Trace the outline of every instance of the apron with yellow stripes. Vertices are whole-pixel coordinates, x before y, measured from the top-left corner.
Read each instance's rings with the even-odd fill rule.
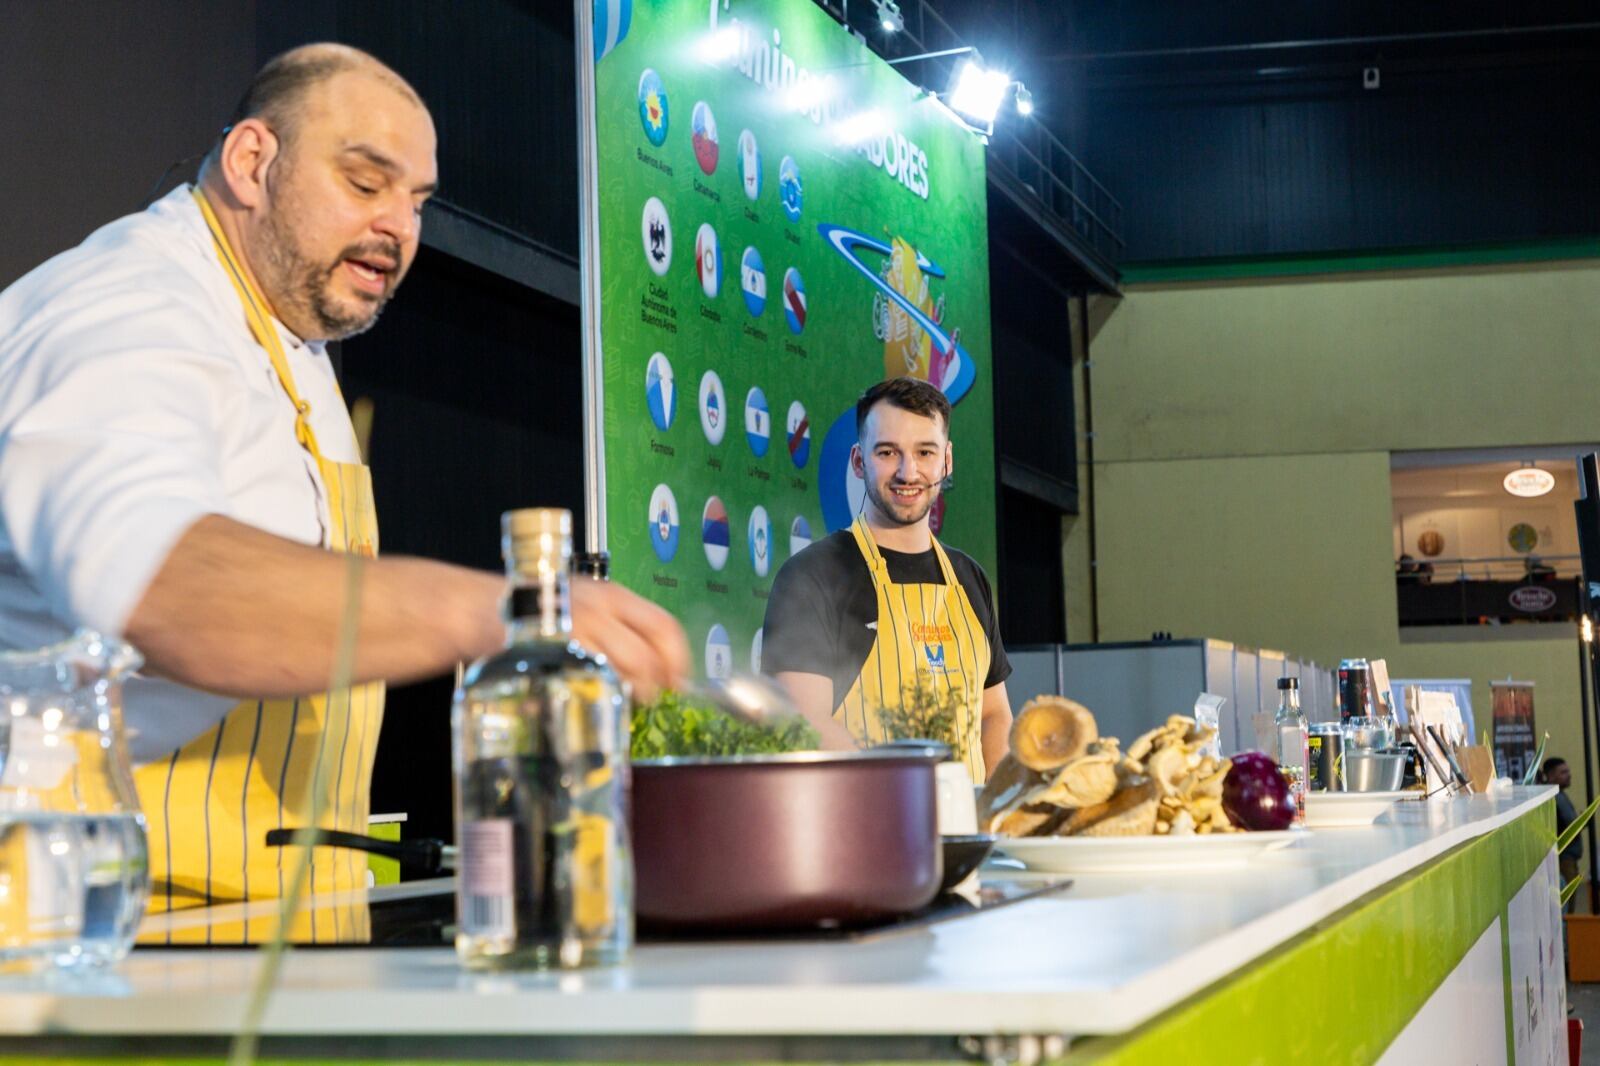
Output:
[[[986,780],[981,744],[981,715],[984,683],[991,663],[991,649],[982,625],[937,538],[932,542],[944,585],[893,583],[885,561],[862,517],[857,518],[850,530],[869,568],[877,602],[876,639],[860,672],[835,714],[859,741],[873,743],[891,738],[884,717],[905,714],[907,708],[930,705],[952,711],[954,747],[976,783]]]
[[[320,827],[365,833],[372,769],[382,721],[384,685],[369,684],[292,699],[244,700],[232,708],[219,724],[166,757],[136,769],[135,779],[148,828],[152,886],[151,913],[285,894],[292,880],[301,849],[265,846],[267,830],[311,826],[314,782],[320,777],[325,798]],[[308,418],[310,405],[300,398],[279,336],[260,297],[239,264],[202,192],[194,191],[257,343],[265,349],[280,385],[297,410],[296,439],[316,463],[328,499],[328,549],[375,556],[378,536],[370,473],[363,464],[331,461],[321,453]],[[313,909],[296,921],[295,938],[359,943],[369,935],[365,904]],[[312,857],[310,894],[336,893],[366,886],[365,855],[348,849],[315,848]],[[261,940],[275,928],[276,919],[163,933],[164,942]]]

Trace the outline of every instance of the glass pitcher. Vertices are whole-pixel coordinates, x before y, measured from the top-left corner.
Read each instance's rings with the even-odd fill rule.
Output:
[[[120,959],[130,948],[150,890],[145,823],[140,811],[122,728],[120,701],[121,681],[142,664],[133,648],[86,630],[59,644],[27,652],[0,652],[0,969],[52,964],[65,967],[101,966]]]

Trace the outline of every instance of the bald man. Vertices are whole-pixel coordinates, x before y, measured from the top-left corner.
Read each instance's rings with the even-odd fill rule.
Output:
[[[262,843],[267,829],[311,825],[311,782],[322,779],[328,794],[323,826],[363,833],[385,682],[432,676],[502,645],[501,577],[410,557],[374,559],[364,567],[353,687],[329,693],[350,552],[375,557],[378,542],[369,481],[324,345],[370,328],[404,277],[417,252],[422,208],[437,185],[434,123],[419,96],[399,75],[364,53],[338,45],[309,45],[274,59],[258,73],[192,186],[177,189],[144,212],[114,221],[0,293],[0,648],[41,647],[83,626],[127,639],[145,655],[145,673],[126,687],[124,714],[140,800],[148,820],[155,910],[277,895],[286,887],[283,856]],[[683,633],[668,614],[615,586],[583,581],[572,586],[575,634],[647,692],[688,672]],[[312,878],[319,892],[365,883],[359,858],[319,851]]]

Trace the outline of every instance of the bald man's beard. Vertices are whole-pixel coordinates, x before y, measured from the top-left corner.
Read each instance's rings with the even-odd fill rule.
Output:
[[[270,276],[273,294],[269,297],[282,320],[286,307],[298,312],[296,317],[310,320],[316,327],[316,335],[304,339],[337,341],[358,335],[373,327],[398,284],[396,272],[387,273],[385,291],[376,297],[357,291],[352,302],[342,302],[333,295],[333,277],[347,259],[385,257],[397,264],[401,262],[401,250],[397,242],[371,241],[345,247],[331,262],[319,261],[301,251],[298,235],[290,220],[292,205],[275,203],[263,218],[265,272]]]

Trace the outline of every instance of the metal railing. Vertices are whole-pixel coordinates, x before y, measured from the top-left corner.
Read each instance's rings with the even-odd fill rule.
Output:
[[[1423,560],[1430,570],[1396,570],[1398,622],[1401,627],[1452,625],[1498,625],[1523,622],[1570,622],[1577,619],[1580,609],[1580,582],[1576,555],[1530,555]]]
[[[1011,111],[998,117],[990,138],[989,165],[1032,193],[1042,214],[1060,228],[1076,233],[1111,272],[1115,272],[1125,245],[1122,236],[1123,206],[1049,128],[1034,115],[1024,116]],[[964,48],[968,45],[925,0],[899,0],[905,29],[886,38],[882,33],[865,34],[868,45],[886,59]],[[939,56],[918,61],[918,71],[901,71],[923,86],[947,85],[961,57]],[[816,0],[826,11],[852,25],[850,0]],[[855,0],[857,12],[874,10],[871,0]]]
[[[1046,211],[1085,239],[1091,248],[1114,270],[1118,265],[1125,244],[1121,236],[1122,205],[1047,128],[1029,115],[1016,124],[997,125],[991,138],[990,166],[1000,164],[1041,200]]]
[[[1579,576],[1581,557],[1576,554],[1532,554],[1494,557],[1416,558],[1414,564],[1428,566],[1427,570],[1408,574],[1397,566],[1396,577],[1400,579],[1409,576],[1426,578],[1433,582],[1484,580],[1507,581],[1556,577],[1567,578]]]

